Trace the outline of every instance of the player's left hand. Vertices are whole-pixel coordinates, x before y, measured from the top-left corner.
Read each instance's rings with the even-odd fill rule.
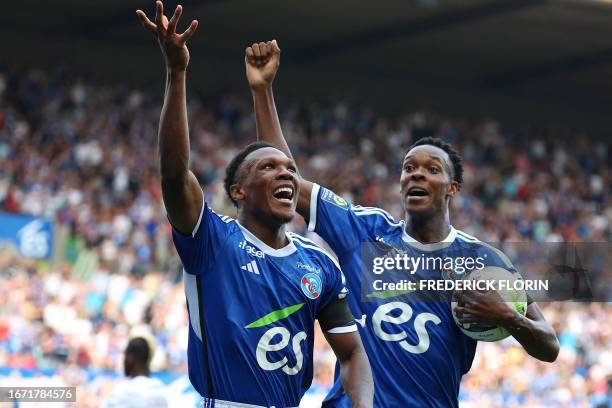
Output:
[[[260,89],[266,87],[271,86],[280,65],[280,49],[275,39],[271,41],[256,43],[251,46],[246,48],[245,53],[246,74],[250,87],[254,90]]]
[[[500,326],[505,327],[510,324],[515,319],[518,314],[496,291],[488,291],[466,290],[461,293],[459,301],[466,306],[456,306],[453,311],[456,315],[461,317],[458,320],[462,323],[477,323],[489,326]]]

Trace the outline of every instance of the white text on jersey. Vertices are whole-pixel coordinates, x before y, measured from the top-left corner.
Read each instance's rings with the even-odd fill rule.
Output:
[[[252,261],[245,265],[241,265],[241,269],[250,272],[260,275],[260,273],[256,262],[254,261]]]
[[[266,256],[263,252],[248,244],[246,240],[244,240],[239,243],[238,247],[241,249],[245,250],[249,255],[254,256],[259,258],[263,258]]]

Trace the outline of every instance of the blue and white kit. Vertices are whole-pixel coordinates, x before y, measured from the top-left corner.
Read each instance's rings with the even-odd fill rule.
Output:
[[[458,407],[458,396],[461,377],[470,369],[476,348],[476,341],[464,335],[453,320],[450,301],[412,301],[393,296],[363,300],[363,280],[368,278],[363,268],[362,247],[363,243],[383,243],[400,249],[410,257],[439,256],[461,256],[482,257],[486,266],[500,266],[512,272],[516,271],[506,256],[499,250],[451,227],[450,233],[442,242],[434,244],[421,244],[406,233],[404,221],[397,222],[383,209],[352,205],[331,191],[315,184],[311,195],[309,230],[317,233],[327,242],[337,255],[347,280],[349,306],[358,323],[359,331],[372,368],[375,392],[374,407]],[[323,407],[350,407],[350,403],[342,389],[336,368],[336,381]],[[445,279],[440,270],[418,269],[414,276],[418,279]]]
[[[173,238],[184,267],[184,279],[189,317],[188,363],[190,381],[204,399],[204,406],[231,407],[297,407],[302,396],[311,384],[313,373],[312,358],[315,320],[326,307],[335,300],[343,299],[347,294],[342,273],[336,261],[313,242],[292,233],[287,233],[289,244],[281,249],[274,249],[265,244],[232,218],[216,214],[205,202],[196,226],[191,236],[186,236],[173,229]],[[330,333],[355,332],[357,328],[352,317],[348,322],[328,328],[321,319],[321,328]]]

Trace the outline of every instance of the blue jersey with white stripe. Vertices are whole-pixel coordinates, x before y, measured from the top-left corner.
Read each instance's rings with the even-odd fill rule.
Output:
[[[173,238],[184,267],[184,280],[189,316],[188,362],[190,379],[196,390],[205,398],[259,406],[296,407],[311,383],[313,372],[312,356],[314,333],[314,322],[320,312],[333,300],[346,296],[342,274],[335,260],[313,242],[292,233],[287,234],[290,242],[285,248],[275,249],[268,246],[231,218],[218,215],[205,204],[192,236],[185,236],[173,229]],[[354,324],[352,328],[342,327],[339,331],[355,331]]]
[[[498,266],[514,272],[514,267],[503,253],[452,227],[449,235],[442,243],[422,245],[406,233],[403,221],[397,222],[386,212],[377,208],[354,206],[331,191],[315,184],[311,198],[309,230],[317,232],[336,253],[344,272],[349,290],[349,305],[358,323],[360,334],[372,368],[375,390],[375,407],[457,407],[461,377],[470,369],[476,348],[476,341],[464,335],[456,325],[451,313],[450,296],[428,301],[404,296],[398,291],[368,292],[373,274],[371,265],[364,265],[365,250],[377,247],[399,250],[412,258],[433,258],[481,257],[485,266]],[[347,407],[351,405],[342,390],[336,369],[336,383],[323,404],[327,407]],[[417,280],[432,280],[445,279],[448,272],[435,268],[430,269],[419,267],[412,276]]]

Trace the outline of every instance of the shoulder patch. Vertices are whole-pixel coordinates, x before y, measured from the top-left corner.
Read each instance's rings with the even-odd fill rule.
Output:
[[[301,287],[302,291],[307,298],[314,300],[319,297],[323,290],[323,282],[319,274],[313,273],[306,273],[301,277],[300,282]]]
[[[324,189],[323,193],[321,195],[321,199],[330,203],[336,205],[336,206],[348,211],[348,210],[350,206],[348,202],[348,201],[329,190],[328,189]]]

